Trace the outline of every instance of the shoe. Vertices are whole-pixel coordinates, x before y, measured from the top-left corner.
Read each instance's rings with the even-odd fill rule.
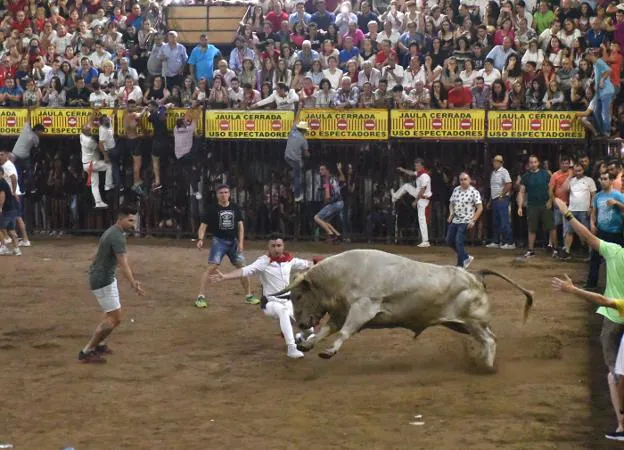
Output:
[[[80,351],[78,356],[78,360],[83,363],[106,363],[106,359],[96,352],[96,351],[93,350],[86,353],[84,351]]]
[[[303,201],[303,194],[300,194],[300,195],[294,198],[294,202],[298,203],[302,201]]]
[[[5,255],[10,255],[11,253],[11,251],[5,246],[1,246],[0,249],[0,255],[4,256]]]
[[[3,242],[5,243],[3,244],[9,244],[13,241],[12,240],[10,237],[6,237],[8,238],[5,238]]]
[[[105,344],[101,344],[103,345],[97,345],[94,351],[99,354],[101,355],[106,354],[111,354],[114,352]]]
[[[19,248],[15,248],[12,253],[15,256],[22,256],[22,253],[20,249]]]
[[[572,259],[570,254],[564,249],[561,249],[558,253],[558,255],[559,259],[564,260],[570,260]]]
[[[201,200],[203,198],[201,193],[200,192],[196,192],[194,195],[196,199],[197,200]]]
[[[304,357],[304,353],[300,351],[296,348],[296,345],[288,345],[288,349],[287,354],[288,357],[294,359],[299,359]]]
[[[260,299],[253,295],[247,295],[245,299],[245,303],[248,304],[252,305],[256,305],[260,303]]]
[[[48,235],[51,237],[55,237],[56,236],[56,232],[57,231],[54,230],[50,231]]]
[[[417,245],[417,247],[422,248],[429,248],[431,246],[429,242],[428,241],[424,241]]]
[[[558,258],[559,256],[559,251],[556,249],[555,248],[552,252],[552,258]]]
[[[20,240],[18,244],[19,247],[31,247],[32,245],[30,241],[26,240]]]
[[[508,250],[514,250],[516,249],[516,245],[512,243],[513,244],[504,244],[500,246],[501,249]]]
[[[195,306],[198,308],[207,308],[208,306],[208,305],[204,296],[198,296],[195,302]]]
[[[486,245],[485,247],[488,248],[500,248],[504,247],[502,246],[497,243],[492,242],[492,243]]]
[[[97,209],[107,209],[109,205],[103,202],[96,202],[95,207]]]
[[[131,187],[131,190],[140,196],[144,196],[145,194],[145,192],[142,186],[142,184],[136,184]]]
[[[151,188],[152,192],[158,191],[158,190],[162,189],[162,185],[160,184],[153,184]]]
[[[527,250],[523,256],[525,258],[530,258],[535,257],[535,251],[533,250]]]
[[[468,268],[473,261],[474,259],[474,257],[469,255],[464,261],[463,263],[463,267],[464,269],[468,269]]]
[[[620,441],[624,441],[624,432],[619,432],[615,431],[617,432],[612,432],[605,434],[605,438],[611,440]]]

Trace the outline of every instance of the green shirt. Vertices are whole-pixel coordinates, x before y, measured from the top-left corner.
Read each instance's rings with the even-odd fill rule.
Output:
[[[599,252],[606,262],[606,289],[603,295],[610,299],[624,299],[624,249],[619,245],[600,240]],[[624,324],[624,320],[616,309],[600,306],[596,312],[604,316],[613,322],[620,324]]]
[[[539,11],[535,12],[533,16],[534,22],[536,26],[536,31],[538,36],[545,30],[550,27],[555,18],[555,14],[549,9],[545,14],[541,14]]]
[[[549,186],[550,176],[547,171],[540,169],[536,172],[526,172],[521,179],[521,184],[525,186],[526,191],[527,207],[544,207],[549,198]]]
[[[126,242],[125,237],[121,229],[117,226],[113,225],[104,232],[100,239],[96,256],[89,270],[89,279],[91,291],[110,285],[115,279],[115,274],[117,266],[117,256],[126,253]]]

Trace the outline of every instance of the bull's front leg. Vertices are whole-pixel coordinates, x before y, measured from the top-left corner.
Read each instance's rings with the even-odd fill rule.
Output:
[[[318,354],[321,358],[328,359],[336,354],[346,340],[359,331],[364,325],[375,317],[381,310],[381,303],[366,297],[362,297],[356,301],[351,305],[344,323],[339,332],[339,335],[334,342],[332,346]]]
[[[298,344],[297,348],[301,351],[306,352],[312,349],[319,342],[323,339],[333,334],[337,331],[337,328],[331,319],[327,323],[322,325],[318,333],[315,333],[314,337],[312,337],[299,344]]]

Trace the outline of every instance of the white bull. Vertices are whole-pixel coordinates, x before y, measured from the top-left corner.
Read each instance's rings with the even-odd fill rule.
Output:
[[[498,272],[487,270],[474,274],[460,268],[420,262],[377,250],[351,250],[328,258],[298,276],[285,289],[269,295],[286,295],[289,291],[294,307],[295,320],[303,330],[317,325],[327,313],[328,319],[314,338],[299,345],[302,351],[310,350],[317,342],[339,331],[339,335],[331,346],[318,355],[323,358],[331,358],[352,335],[365,328],[406,328],[412,330],[416,337],[428,327],[442,325],[460,333],[469,334],[479,343],[483,362],[489,369],[493,369],[496,348],[495,337],[490,328],[490,304],[483,280],[486,275],[498,276],[522,291],[526,297],[524,316],[525,321],[533,302],[533,293]]]

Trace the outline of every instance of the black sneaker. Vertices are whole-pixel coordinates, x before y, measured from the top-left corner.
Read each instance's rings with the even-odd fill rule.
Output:
[[[558,255],[559,259],[564,260],[570,260],[572,259],[570,254],[565,249],[561,249],[560,251],[559,249]]]
[[[530,258],[535,257],[535,251],[533,250],[527,250],[523,256],[525,258]]]
[[[97,345],[95,348],[95,352],[101,355],[106,354],[111,354],[114,352],[105,344],[101,345]]]
[[[605,434],[605,438],[609,439],[610,440],[620,441],[624,441],[624,432],[619,432],[615,431],[617,432],[612,432]]]
[[[106,359],[101,356],[100,354],[95,351],[90,351],[86,353],[84,351],[80,351],[78,356],[78,360],[83,363],[97,363],[101,364],[106,362]]]

